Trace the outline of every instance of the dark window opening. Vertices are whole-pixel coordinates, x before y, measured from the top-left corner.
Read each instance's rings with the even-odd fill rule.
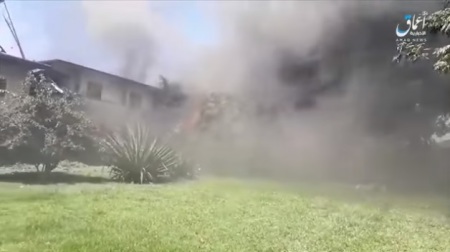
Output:
[[[80,90],[80,84],[77,80],[77,82],[75,82],[74,87],[74,92],[77,92],[77,94]]]
[[[138,94],[134,93],[130,93],[130,107],[135,108],[140,108],[142,103],[142,97]]]
[[[81,83],[81,77],[80,77],[81,75],[79,70],[75,70],[73,71],[75,75],[74,74],[74,78],[73,82],[74,80],[73,91],[77,93],[81,92],[80,91]]]
[[[1,77],[0,78],[0,98],[5,96],[6,95],[5,91],[6,91],[7,84],[7,80],[5,78]]]
[[[87,90],[86,92],[86,96],[90,99],[97,100],[101,100],[102,90],[102,85],[97,83],[92,82],[88,82]]]

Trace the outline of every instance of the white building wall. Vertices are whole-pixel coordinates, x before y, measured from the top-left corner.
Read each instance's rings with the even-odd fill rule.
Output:
[[[31,68],[17,64],[12,64],[0,62],[0,76],[3,76],[7,81],[7,88],[5,88],[9,91],[14,92],[20,91],[22,87],[22,83],[23,83],[27,75],[28,71],[32,70],[34,68]]]
[[[153,100],[147,87],[128,83],[123,79],[112,76],[88,69],[85,70],[68,64],[57,62],[53,66],[54,69],[69,76],[64,85],[74,91],[77,89],[80,94],[86,98],[86,109],[88,114],[94,122],[110,127],[114,127],[138,121],[144,122],[155,131],[155,134],[162,134],[175,128],[180,121],[183,115],[183,108],[172,108],[154,107]],[[0,62],[0,75],[7,79],[7,91],[18,92],[28,72],[36,67],[29,66],[16,63],[5,62]],[[94,82],[102,85],[102,95],[100,101],[87,98],[86,93],[89,82]],[[131,92],[138,94],[142,97],[142,103],[139,109],[130,108],[129,96]],[[126,104],[123,103],[123,98],[124,92],[126,95]]]
[[[153,97],[149,91],[148,87],[131,82],[100,72],[89,69],[85,69],[62,62],[57,61],[52,63],[53,67],[57,70],[71,76],[70,88],[75,91],[78,82],[78,92],[86,98],[87,104],[87,111],[94,122],[110,127],[119,126],[137,121],[144,122],[155,131],[155,134],[162,134],[175,128],[182,116],[182,109],[174,108],[170,108],[154,107]],[[89,81],[102,85],[102,93],[100,101],[87,98],[86,96]],[[142,102],[140,109],[130,108],[130,93],[135,93],[141,96]],[[124,94],[126,98],[124,105],[123,98]]]

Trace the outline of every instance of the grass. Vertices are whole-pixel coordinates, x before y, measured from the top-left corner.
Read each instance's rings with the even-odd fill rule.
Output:
[[[450,226],[442,212],[394,205],[387,209],[381,208],[375,203],[369,204],[363,200],[346,201],[339,197],[330,197],[308,191],[298,191],[265,182],[248,182],[226,179],[206,179],[201,181],[159,186],[125,185],[111,183],[101,184],[49,185],[24,185],[16,183],[0,183],[0,251],[138,251],[225,251],[294,251],[299,252],[350,251],[402,251],[415,252],[450,251]]]

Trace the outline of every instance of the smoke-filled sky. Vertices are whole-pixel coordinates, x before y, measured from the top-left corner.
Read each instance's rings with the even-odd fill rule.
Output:
[[[58,58],[119,74],[124,64],[136,69],[149,69],[154,77],[161,73],[168,77],[210,91],[226,91],[274,110],[279,118],[263,123],[250,123],[253,135],[238,140],[263,147],[279,156],[276,161],[285,162],[297,168],[302,162],[318,172],[322,166],[324,173],[337,166],[354,167],[370,162],[375,167],[379,166],[378,149],[382,153],[390,147],[403,145],[405,139],[416,139],[429,133],[431,119],[447,106],[444,89],[436,89],[427,96],[427,92],[415,92],[429,89],[422,85],[426,80],[411,86],[411,71],[401,74],[390,63],[396,51],[395,28],[399,22],[404,22],[404,15],[436,10],[442,8],[441,1],[363,1],[359,0],[299,1],[69,1],[17,1],[7,0],[26,54],[31,59]],[[0,25],[0,43],[5,49],[19,55],[5,24]],[[415,112],[419,100],[440,101],[429,114]],[[424,72],[430,76],[434,73],[430,65]],[[303,104],[315,104],[303,110],[297,109]],[[341,92],[332,92],[341,86]],[[265,137],[269,132],[273,137]]]
[[[29,59],[39,60],[57,58],[81,64],[122,75],[127,75],[126,66],[136,72],[124,77],[139,79],[140,68],[147,69],[147,74],[156,78],[159,74],[204,87],[211,87],[223,89],[242,89],[242,84],[273,89],[265,92],[273,96],[278,76],[276,72],[282,54],[309,60],[312,57],[321,58],[328,49],[340,44],[346,44],[344,37],[351,37],[350,41],[356,44],[373,43],[374,39],[388,37],[389,41],[385,44],[391,49],[395,48],[394,33],[395,23],[386,23],[383,31],[375,33],[370,29],[362,29],[360,34],[351,32],[354,26],[364,27],[364,20],[377,18],[382,27],[384,20],[383,16],[392,11],[393,1],[263,1],[259,2],[247,1],[86,1],[7,1],[26,54]],[[0,22],[0,44],[10,53],[20,55],[4,22]],[[412,8],[416,3],[394,5],[404,10]],[[390,61],[390,57],[385,58],[386,63]],[[401,19],[400,11],[396,16]],[[376,45],[382,46],[378,41]]]
[[[123,31],[117,26],[118,32],[114,32],[111,28],[118,24],[135,22],[139,25],[145,24],[148,31],[151,35],[157,33],[163,38],[157,38],[165,44],[158,46],[156,59],[152,56],[154,72],[172,75],[184,64],[189,64],[190,53],[194,53],[199,48],[215,43],[215,31],[210,19],[203,13],[199,3],[192,1],[94,1],[6,1],[27,58],[34,60],[40,60],[57,58],[85,65],[106,71],[120,73],[122,63],[113,55],[116,49],[111,41],[119,43],[128,43],[129,41],[123,39]],[[19,51],[13,40],[5,23],[0,21],[0,43],[8,53],[19,56]],[[104,41],[109,37],[110,41]],[[109,44],[113,48],[107,48]]]

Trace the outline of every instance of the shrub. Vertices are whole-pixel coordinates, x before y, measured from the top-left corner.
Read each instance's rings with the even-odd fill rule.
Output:
[[[175,179],[189,174],[183,171],[188,171],[187,164],[175,150],[166,144],[159,142],[157,138],[151,135],[149,129],[138,124],[131,126],[127,126],[123,131],[109,134],[103,142],[103,149],[107,163],[111,168],[111,175],[114,180],[131,183],[148,183],[163,182]]]
[[[200,168],[196,166],[193,162],[187,159],[180,155],[179,154],[177,165],[173,167],[174,168],[170,170],[170,177],[172,180],[179,179],[194,179],[198,176],[200,172]]]
[[[84,150],[87,143],[93,142],[91,138],[94,128],[83,112],[82,107],[83,103],[81,97],[67,90],[61,91],[53,82],[42,75],[38,78],[30,73],[22,86],[22,90],[15,94],[10,94],[3,102],[9,104],[0,111],[0,146],[8,151],[8,162],[13,163],[26,163],[35,165],[37,171],[49,172],[56,168],[58,164],[67,155]]]

